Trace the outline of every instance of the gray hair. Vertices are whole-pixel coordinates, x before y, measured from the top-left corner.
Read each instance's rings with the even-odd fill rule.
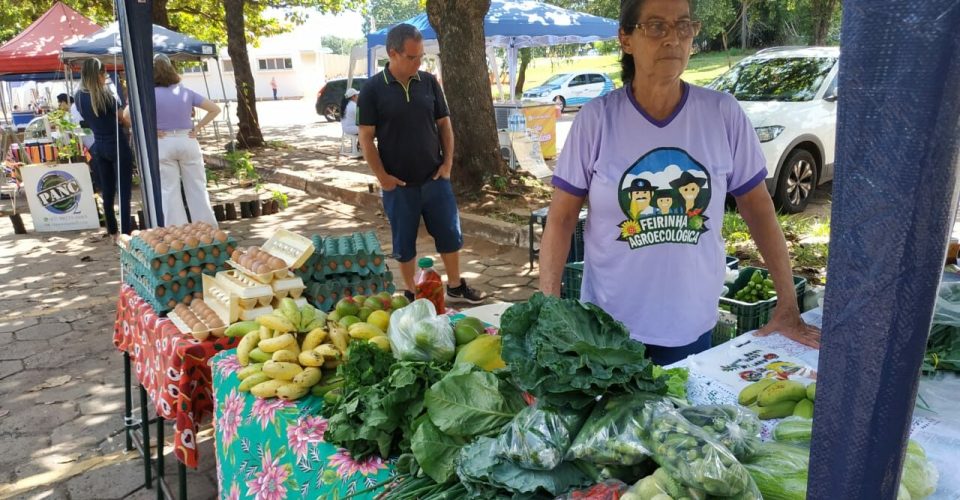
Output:
[[[392,50],[398,53],[403,53],[405,42],[410,39],[415,41],[419,41],[423,39],[421,32],[414,26],[406,23],[402,23],[395,26],[389,30],[387,35],[386,46],[388,50]]]

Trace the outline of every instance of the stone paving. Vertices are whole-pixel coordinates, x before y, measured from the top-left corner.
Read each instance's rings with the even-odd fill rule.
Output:
[[[0,223],[0,444],[0,499],[155,499],[157,491],[144,489],[142,463],[137,452],[126,452],[122,427],[123,391],[122,356],[111,343],[117,293],[120,285],[118,253],[98,231],[54,234],[34,233],[29,214],[24,216],[29,235],[14,235],[9,222]],[[318,198],[285,187],[292,206],[276,215],[222,223],[222,227],[243,245],[262,244],[278,226],[303,234],[343,234],[358,230],[375,230],[387,252],[390,248],[389,226],[376,207],[360,208]],[[462,275],[474,286],[490,295],[490,300],[514,301],[526,299],[535,289],[538,274],[529,271],[526,249],[500,246],[468,236],[462,258]],[[216,486],[212,433],[208,423],[199,434],[200,467],[188,473],[189,499],[216,498]],[[423,231],[417,245],[420,255],[436,255],[430,238]],[[175,488],[175,459],[171,453],[165,455],[169,481]],[[239,194],[224,190],[216,196],[228,199]],[[170,450],[172,427],[168,424],[166,450]]]

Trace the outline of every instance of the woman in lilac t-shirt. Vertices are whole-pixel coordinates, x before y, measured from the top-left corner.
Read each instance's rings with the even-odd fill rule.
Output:
[[[165,227],[189,223],[185,206],[189,211],[190,219],[194,222],[202,221],[218,227],[207,193],[205,168],[199,143],[196,138],[197,131],[214,119],[221,112],[218,105],[180,84],[180,78],[167,56],[158,53],[154,58],[154,75],[157,119],[159,164],[164,222]],[[192,122],[192,115],[195,107],[205,110],[205,114],[195,127]],[[184,192],[181,196],[181,183]]]
[[[688,0],[625,0],[621,4],[620,35],[624,87],[590,102],[577,114],[552,179],[555,189],[542,242],[540,288],[545,294],[559,294],[560,278],[580,209],[588,201],[589,209],[584,237],[585,251],[581,301],[595,303],[627,326],[633,338],[647,344],[649,356],[659,365],[669,364],[709,348],[724,277],[724,246],[721,234],[725,196],[732,194],[772,275],[779,298],[771,320],[759,333],[766,334],[776,331],[802,343],[817,347],[820,332],[802,321],[796,299],[788,253],[764,179],[767,171],[756,133],[734,97],[688,84],[681,80],[700,23],[692,19]]]

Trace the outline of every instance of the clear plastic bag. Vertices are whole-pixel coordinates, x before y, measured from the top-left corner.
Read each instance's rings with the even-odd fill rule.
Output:
[[[708,497],[704,491],[693,488],[686,487],[672,477],[662,468],[658,468],[654,473],[640,480],[632,486],[621,496],[621,500],[658,500],[665,497],[674,500],[704,500]]]
[[[948,326],[960,327],[960,282],[947,282],[940,285],[937,298],[936,297],[933,319],[933,323]]]
[[[682,416],[692,423],[704,429],[732,452],[737,459],[749,457],[760,443],[760,437],[761,424],[756,414],[740,406],[728,405],[707,405],[703,406],[693,406],[682,408],[679,411]]]
[[[901,490],[906,489],[911,500],[921,500],[930,496],[935,492],[939,478],[939,473],[935,466],[927,460],[925,450],[916,442],[910,439],[904,459],[903,469],[901,477]]]
[[[643,461],[650,455],[650,451],[642,441],[643,429],[639,419],[641,410],[646,402],[663,400],[662,396],[653,394],[639,393],[606,399],[598,403],[577,435],[566,456],[567,460],[580,460],[599,465],[634,465]]]
[[[391,316],[387,333],[395,359],[411,361],[428,361],[432,360],[449,361],[453,359],[456,345],[453,331],[447,316],[437,316],[434,304],[425,299],[419,299],[394,312]]]
[[[641,428],[645,430],[642,434],[644,444],[651,452],[651,456],[670,476],[688,487],[704,490],[708,495],[763,500],[748,472],[732,453],[711,435],[685,418],[671,405],[663,402],[651,401],[644,404],[640,419]]]
[[[561,463],[571,443],[585,420],[578,412],[558,410],[538,404],[522,409],[503,430],[498,438],[498,455],[521,467],[536,470],[553,470]]]
[[[805,500],[807,492],[809,457],[809,448],[805,445],[793,444],[772,441],[762,443],[751,458],[744,461],[744,465],[759,488],[765,500]]]

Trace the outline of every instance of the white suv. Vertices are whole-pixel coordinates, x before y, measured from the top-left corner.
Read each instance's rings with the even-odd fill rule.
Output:
[[[839,47],[781,47],[762,50],[744,59],[708,85],[713,89],[730,93],[738,100],[756,129],[767,164],[768,173],[767,186],[778,208],[784,213],[798,213],[804,210],[814,189],[819,185],[832,180],[835,153],[837,82]]]
[[[555,74],[539,86],[524,91],[522,95],[523,99],[538,102],[547,103],[554,102],[561,110],[571,107],[581,107],[594,98],[602,96],[614,90],[614,83],[606,74],[598,72],[575,72]]]

